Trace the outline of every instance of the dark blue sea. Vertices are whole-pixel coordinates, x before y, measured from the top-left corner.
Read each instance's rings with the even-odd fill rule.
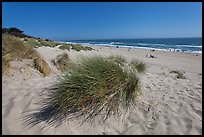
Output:
[[[65,41],[63,42],[71,43],[75,43],[85,45],[105,46],[112,46],[125,47],[130,48],[128,47],[135,48],[139,48],[150,49],[161,50],[176,51],[187,52],[202,53],[202,38],[154,38],[150,39],[113,39],[95,40],[73,40]]]

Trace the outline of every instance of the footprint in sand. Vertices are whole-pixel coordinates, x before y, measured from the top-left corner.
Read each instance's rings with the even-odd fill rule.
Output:
[[[187,96],[196,102],[197,103],[202,104],[202,101],[201,100],[196,98],[197,97]]]
[[[167,116],[164,116],[164,122],[166,126],[166,129],[168,136],[171,132],[171,122]]]
[[[154,110],[150,111],[147,115],[148,119],[148,121],[146,121],[146,125],[149,129],[153,129],[156,128],[157,124],[158,126],[159,115],[154,112]]]
[[[192,120],[188,118],[184,117],[186,118],[183,118],[184,121],[186,125],[186,129],[185,134],[189,134],[191,132],[192,128]]]
[[[196,109],[194,105],[190,104],[191,107],[194,112],[200,117],[202,117],[202,111],[198,109]]]

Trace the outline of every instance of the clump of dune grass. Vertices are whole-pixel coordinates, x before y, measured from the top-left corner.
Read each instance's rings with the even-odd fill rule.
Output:
[[[63,50],[66,50],[64,49],[68,50],[72,49],[73,50],[79,51],[83,50],[87,51],[94,50],[93,48],[86,46],[82,46],[79,44],[64,44],[59,47],[59,48]]]
[[[141,90],[139,77],[132,66],[127,64],[122,57],[116,57],[107,58],[99,56],[94,57],[84,57],[81,62],[76,63],[65,72],[56,84],[49,88],[47,94],[47,98],[43,100],[43,105],[38,112],[25,116],[24,119],[28,125],[32,126],[44,121],[51,125],[59,126],[63,121],[75,118],[83,117],[84,119],[82,123],[86,121],[93,120],[96,115],[103,114],[104,116],[104,122],[109,117],[113,115],[118,116],[120,112],[120,108],[128,108],[133,105],[138,94]],[[118,58],[124,63],[121,66],[121,61],[117,62]]]
[[[2,69],[3,67],[2,72],[4,75],[6,71],[8,74],[10,65],[9,63],[10,61],[26,59],[32,59],[34,63],[34,67],[42,73],[43,73],[44,76],[46,76],[51,72],[47,70],[50,70],[49,66],[44,60],[37,52],[33,47],[29,45],[24,43],[18,38],[17,37],[5,34],[3,35],[2,36]]]
[[[133,60],[130,64],[131,64],[131,67],[132,65],[134,69],[139,73],[144,73],[145,72],[147,68],[146,64],[142,62],[137,60]]]
[[[44,46],[50,47],[54,47],[58,45],[59,43],[52,41],[48,41],[41,39],[37,41],[39,42],[39,43]]]
[[[170,73],[175,73],[176,74],[176,78],[181,79],[186,79],[186,78],[184,74],[185,72],[184,71],[176,70],[171,70]]]
[[[65,52],[57,56],[56,60],[52,60],[53,64],[61,71],[63,72],[64,70],[65,72],[66,68],[67,70],[70,64],[70,59],[67,53]]]
[[[7,35],[3,35],[2,38],[2,48],[3,52],[2,56],[8,57],[6,58],[10,61],[11,60],[23,58],[30,58],[31,56],[34,52],[33,47],[29,45],[24,44],[19,38],[13,36]]]
[[[72,44],[72,49],[78,51],[83,50],[84,47],[79,44]]]
[[[10,61],[17,60],[24,58],[30,58],[34,51],[33,50],[31,46],[28,46],[24,44],[21,40],[15,37],[10,35],[5,34],[3,35],[2,36],[2,69],[3,67],[2,72],[4,75],[5,73],[3,72],[7,72],[8,74],[10,65],[9,63]]]
[[[36,48],[39,47],[44,46],[39,42],[37,41],[39,40],[32,38],[28,38],[30,39],[26,39],[26,43],[31,46]]]
[[[83,48],[83,50],[88,51],[95,50],[93,48],[86,46]]]
[[[85,46],[85,47],[79,44],[71,44],[71,45],[72,48],[70,48],[77,51],[86,50],[84,51],[93,50],[93,48]]]
[[[49,66],[46,61],[39,56],[33,57],[34,58],[33,62],[34,60],[34,66],[39,72],[43,74],[43,76],[48,76],[51,72],[51,70]]]
[[[110,56],[107,58],[114,62],[123,66],[126,62],[127,62],[125,58],[119,55],[114,55]]]
[[[70,50],[71,48],[71,44],[64,44],[60,46],[59,49],[63,50],[67,49],[65,50]]]
[[[7,75],[9,72],[10,64],[7,58],[6,57],[2,57],[2,73],[3,75]]]

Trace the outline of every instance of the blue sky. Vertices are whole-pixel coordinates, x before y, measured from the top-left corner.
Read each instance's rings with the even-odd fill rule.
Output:
[[[202,37],[202,3],[200,2],[161,2],[110,2],[48,2],[23,2],[2,2],[2,27],[17,27],[24,31],[25,33],[30,35],[58,40],[83,39],[105,39],[128,38],[161,38],[184,37]]]

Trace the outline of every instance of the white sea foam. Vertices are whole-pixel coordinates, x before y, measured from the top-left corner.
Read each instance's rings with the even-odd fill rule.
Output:
[[[157,44],[145,43],[135,43],[142,46],[149,46],[149,45],[153,46],[151,45],[156,46],[167,46],[164,44],[159,44],[155,43]]]
[[[146,43],[135,43],[142,46],[145,46],[150,45],[152,44]]]
[[[197,53],[202,54],[202,51],[192,51],[192,53]]]
[[[202,44],[201,46],[187,45],[175,45],[178,47],[193,47],[198,48],[202,48]]]
[[[122,45],[124,43],[120,42],[111,42],[111,45],[120,44]]]
[[[151,45],[160,46],[167,46],[164,44],[153,44]]]
[[[101,46],[120,46],[118,45],[106,44],[94,44],[92,45]]]

